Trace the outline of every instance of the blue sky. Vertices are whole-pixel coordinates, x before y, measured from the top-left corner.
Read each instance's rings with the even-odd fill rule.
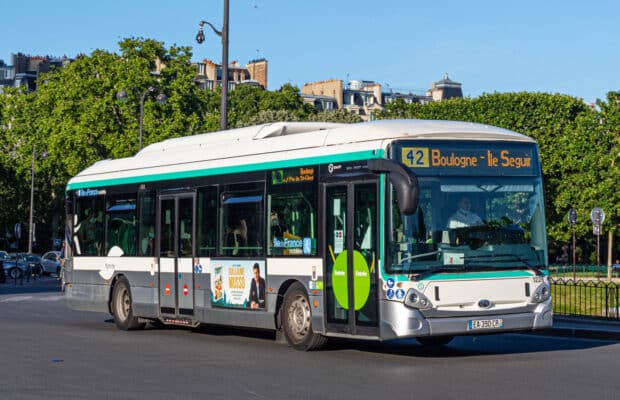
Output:
[[[525,0],[515,1],[481,0],[387,0],[383,1],[313,0],[230,0],[230,60],[237,60],[243,65],[252,59],[265,57],[269,62],[269,89],[274,90],[288,82],[298,86],[308,82],[331,79],[349,79],[372,80],[400,91],[422,92],[447,72],[452,79],[462,83],[464,95],[474,97],[483,93],[523,91],[561,93],[583,98],[587,102],[605,98],[608,91],[620,89],[620,0]],[[207,19],[219,28],[222,24],[223,0],[184,1],[138,0],[88,2],[73,0],[5,1],[0,4],[0,59],[10,63],[10,53],[21,52],[32,55],[73,56],[99,48],[117,52],[119,40],[129,36],[151,38],[171,44],[193,46],[194,60],[206,58],[219,62],[221,58],[221,40],[211,32],[206,31],[206,42],[199,46],[195,41],[199,19]]]

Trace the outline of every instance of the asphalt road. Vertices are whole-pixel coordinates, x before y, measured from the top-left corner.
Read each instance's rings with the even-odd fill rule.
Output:
[[[517,334],[457,338],[445,350],[427,350],[411,341],[372,343],[357,341],[331,341],[324,351],[305,353],[296,351],[274,341],[271,333],[210,327],[194,330],[179,328],[154,328],[133,332],[118,331],[109,315],[71,311],[66,307],[52,277],[47,284],[38,283],[37,288],[0,285],[0,399],[340,399],[538,399],[620,399],[620,342]]]

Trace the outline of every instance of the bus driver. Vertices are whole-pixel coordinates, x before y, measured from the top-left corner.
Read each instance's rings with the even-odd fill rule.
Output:
[[[448,224],[448,228],[459,228],[480,225],[483,223],[480,217],[476,214],[471,211],[471,202],[468,197],[464,196],[459,201],[457,205],[457,209],[455,213],[450,217]]]

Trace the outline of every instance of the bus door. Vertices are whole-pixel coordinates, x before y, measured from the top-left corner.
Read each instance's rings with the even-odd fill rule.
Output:
[[[193,268],[195,220],[194,213],[195,193],[182,193],[171,195],[162,195],[159,199],[158,235],[159,239],[159,293],[160,313],[165,316],[194,316],[194,272]]]
[[[377,261],[378,253],[378,239],[377,235],[378,221],[378,186],[376,180],[369,181],[328,184],[323,184],[325,244],[325,278],[326,314],[328,331],[349,334],[374,336],[378,335]]]

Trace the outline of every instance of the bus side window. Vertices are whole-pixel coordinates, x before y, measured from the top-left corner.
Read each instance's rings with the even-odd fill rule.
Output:
[[[108,242],[105,254],[117,254],[118,250],[122,250],[122,255],[129,256],[136,256],[136,244],[137,240],[136,231],[136,194],[114,196],[109,200],[108,205],[106,219],[106,227]]]
[[[224,190],[220,197],[221,204],[220,233],[221,231],[220,247],[218,253],[223,256],[260,256],[264,255],[263,238],[263,230],[264,223],[263,212],[263,191],[264,183],[255,183],[232,185],[223,188]]]
[[[155,192],[146,192],[144,193],[140,193],[139,198],[139,214],[138,253],[139,256],[154,256],[155,232]]]
[[[77,255],[81,255],[96,256],[101,255],[101,244],[103,241],[103,224],[104,196],[101,195],[97,196],[92,196],[77,198],[76,204],[74,233],[75,249]]]
[[[198,189],[197,208],[197,227],[196,231],[197,237],[197,255],[210,257],[215,256],[216,252],[217,234],[217,186],[212,186]]]
[[[267,231],[268,243],[267,241],[268,255],[281,256],[306,255],[316,255],[316,232],[317,220],[315,187],[314,185],[298,185],[278,188],[279,190],[272,189],[272,193],[269,197],[270,208],[267,212],[269,216]]]

